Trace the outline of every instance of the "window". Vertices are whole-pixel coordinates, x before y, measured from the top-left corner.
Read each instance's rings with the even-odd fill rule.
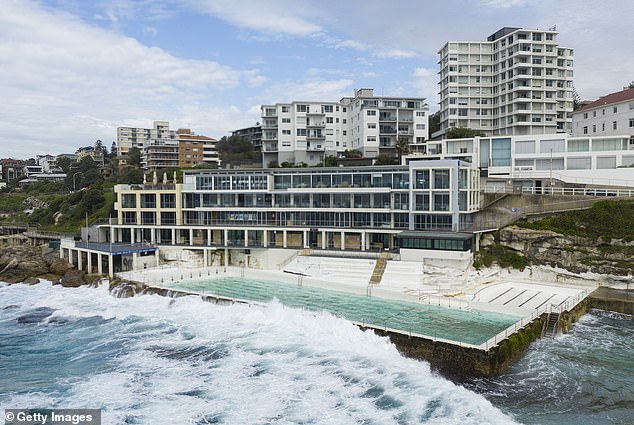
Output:
[[[449,169],[438,169],[433,171],[433,179],[434,177],[433,185],[434,189],[449,189]]]
[[[423,123],[418,123],[420,124],[416,124],[416,129],[419,130],[424,130],[425,128],[425,124]]]
[[[160,196],[161,208],[176,208],[176,195],[174,194],[161,194]]]
[[[376,116],[376,110],[367,110],[367,112],[366,112],[368,116]]]
[[[419,117],[425,116],[425,111],[416,111],[416,116],[421,116]]]
[[[586,119],[588,118],[588,113],[586,113],[588,112],[584,113],[583,118]]]
[[[632,110],[634,109],[634,102],[630,102],[629,105],[629,109]]]
[[[304,128],[299,128],[297,129],[296,130],[296,135],[299,136],[306,136],[306,129]]]
[[[618,108],[619,107],[615,106],[613,108],[613,113],[617,113],[618,112]]]
[[[368,129],[375,129],[376,127],[376,123],[368,123],[367,126]]]
[[[582,139],[574,140],[570,139],[572,140],[568,140],[568,152],[589,152],[589,140],[587,139]]]
[[[593,125],[592,128],[592,132],[595,133],[596,133],[596,125]]]
[[[282,131],[282,135],[291,135],[291,130],[289,129],[283,129]]]
[[[583,134],[588,134],[588,128],[589,127],[585,126],[583,128]]]
[[[630,118],[629,121],[629,126],[630,128],[634,128],[634,118]]]
[[[433,206],[433,210],[436,211],[449,211],[449,203],[450,197],[448,193],[435,193],[433,196],[434,205]]]
[[[613,121],[613,130],[617,130],[617,121]]]
[[[289,111],[289,107],[287,106],[282,106],[281,108],[281,112],[284,113],[288,113]]]
[[[323,108],[324,113],[332,113],[333,111],[333,105],[324,105]]]
[[[122,207],[125,208],[136,208],[136,195],[134,194],[123,194],[122,197]]]
[[[308,105],[303,104],[300,104],[296,105],[296,111],[299,112],[307,112],[308,108]]]
[[[535,141],[517,141],[515,147],[515,153],[518,154],[535,153],[536,145]]]
[[[429,170],[416,170],[415,173],[415,189],[429,189]]]
[[[326,117],[326,123],[331,124],[332,124],[334,120],[333,121],[333,117]]]
[[[282,123],[286,123],[290,124],[291,123],[291,119],[289,118],[282,118]]]

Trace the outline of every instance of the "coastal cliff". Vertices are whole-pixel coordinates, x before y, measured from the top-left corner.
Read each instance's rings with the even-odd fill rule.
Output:
[[[528,265],[545,265],[565,269],[573,273],[592,273],[623,277],[632,275],[634,264],[630,261],[634,256],[634,241],[628,241],[623,239],[586,237],[574,235],[566,235],[548,230],[538,230],[522,228],[517,226],[510,226],[500,230],[497,234],[490,234],[483,236],[482,247],[486,248],[497,243],[507,249],[515,252],[524,256]]]

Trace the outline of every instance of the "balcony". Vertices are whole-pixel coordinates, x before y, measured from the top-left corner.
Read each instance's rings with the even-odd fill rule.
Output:
[[[264,143],[262,146],[262,152],[277,152],[278,150],[278,144],[276,143]]]
[[[312,120],[308,120],[306,127],[311,128],[324,128],[325,126],[325,121],[317,120],[319,121]]]
[[[278,128],[278,124],[277,120],[264,120],[262,124],[262,129],[270,129],[274,130]]]
[[[317,140],[322,141],[320,140],[325,140],[325,134],[324,134],[320,132],[310,132],[306,135],[306,139],[309,140]]]
[[[323,144],[313,143],[308,143],[307,146],[306,151],[311,152],[321,152],[325,151],[325,148]]]

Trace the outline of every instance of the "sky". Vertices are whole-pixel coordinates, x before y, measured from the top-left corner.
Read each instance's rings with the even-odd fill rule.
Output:
[[[220,139],[236,129],[251,126],[260,121],[260,105],[302,100],[337,101],[360,88],[373,88],[375,95],[425,97],[432,113],[438,110],[438,51],[447,41],[482,40],[504,26],[544,29],[556,26],[560,45],[574,49],[575,86],[582,99],[592,100],[619,90],[634,80],[634,56],[632,52],[634,4],[631,0],[610,0],[601,3],[587,0],[446,0],[439,2],[409,0],[129,0],[0,0],[0,158],[26,159],[41,154],[73,153],[79,147],[92,145],[99,139],[110,148],[119,126],[151,128],[154,120],[169,120],[171,129],[190,128],[196,133]]]

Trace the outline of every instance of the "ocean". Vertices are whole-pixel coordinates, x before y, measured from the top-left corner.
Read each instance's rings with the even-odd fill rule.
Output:
[[[402,357],[388,339],[359,329],[344,319],[331,314],[286,307],[274,300],[262,306],[210,304],[195,297],[169,298],[153,295],[125,298],[112,297],[105,286],[97,288],[64,288],[44,282],[33,286],[0,284],[0,408],[102,408],[102,424],[550,424],[634,424],[634,364],[631,353],[634,322],[627,317],[600,313],[585,315],[569,334],[536,342],[506,376],[455,384],[431,371],[427,363]]]

